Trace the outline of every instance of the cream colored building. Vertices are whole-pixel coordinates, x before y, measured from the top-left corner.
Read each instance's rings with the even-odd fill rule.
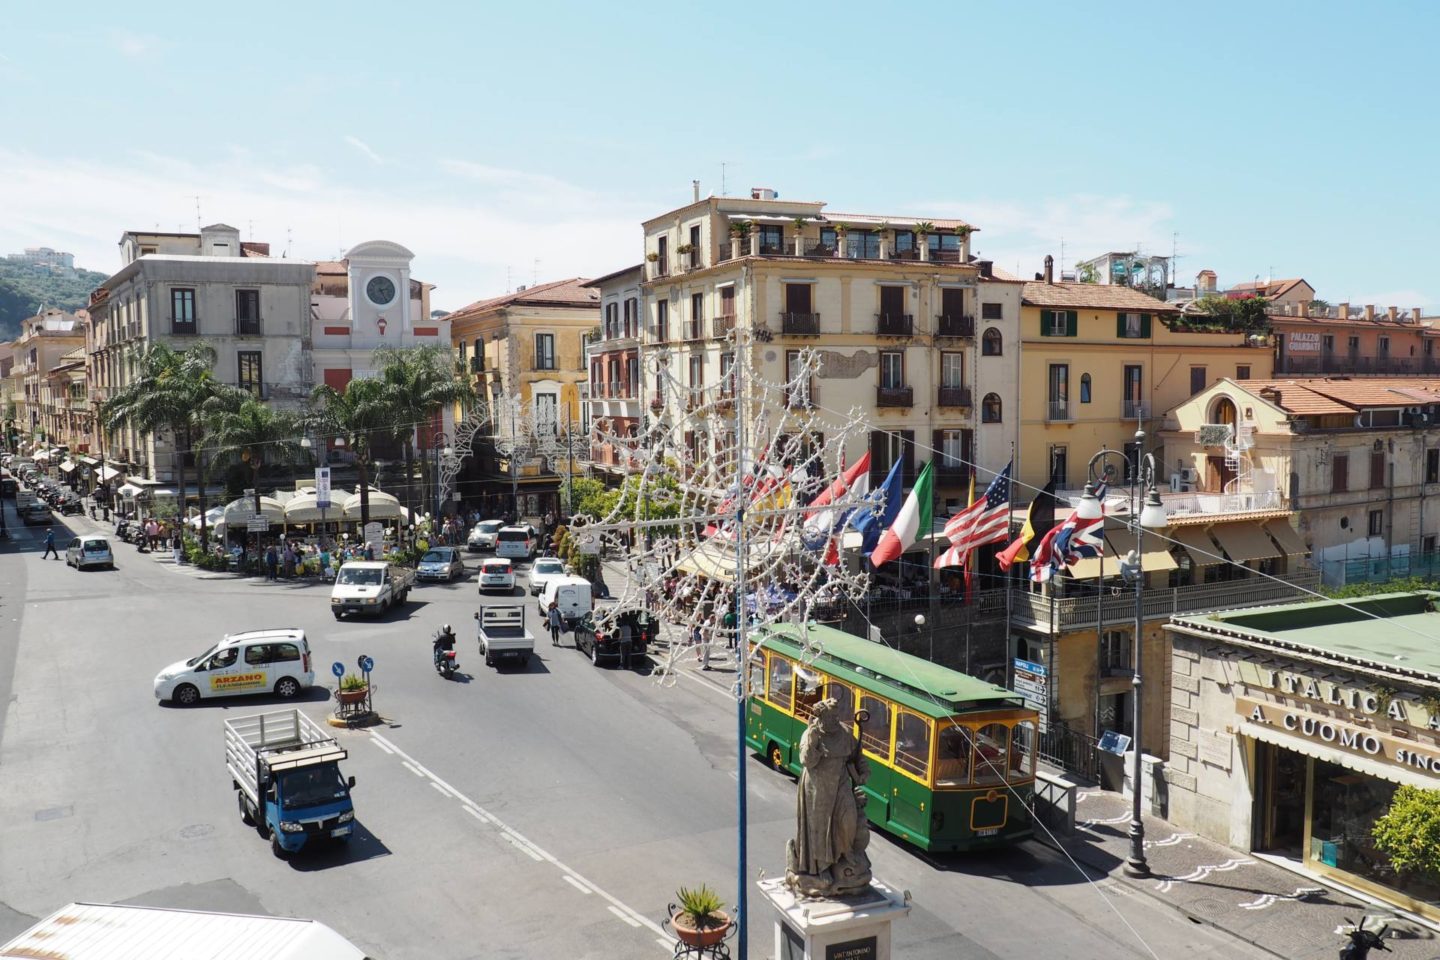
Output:
[[[21,334],[13,343],[14,362],[10,374],[10,391],[15,407],[15,428],[32,449],[48,448],[66,442],[56,436],[46,416],[45,388],[47,374],[61,363],[62,355],[84,346],[84,310],[75,315],[55,308],[21,322]]]
[[[934,219],[921,235],[922,218],[830,213],[823,202],[779,201],[771,191],[755,190],[750,198],[710,196],[645,221],[644,343],[642,349],[647,411],[665,422],[680,426],[697,460],[713,454],[725,425],[696,422],[686,409],[691,396],[730,388],[737,325],[746,329],[756,376],[773,386],[768,403],[818,407],[822,416],[841,417],[854,408],[864,412],[873,430],[845,453],[851,463],[869,449],[873,484],[881,483],[894,461],[901,460],[907,488],[926,461],[935,461],[937,517],[965,503],[973,464],[979,462],[981,488],[1006,462],[1015,433],[1019,284],[997,275],[990,263],[971,259],[971,226],[957,219]],[[816,350],[821,366],[812,383],[799,384],[793,371],[804,348]],[[993,419],[982,423],[982,400],[991,395]],[[984,336],[999,344],[994,355],[981,356]]]

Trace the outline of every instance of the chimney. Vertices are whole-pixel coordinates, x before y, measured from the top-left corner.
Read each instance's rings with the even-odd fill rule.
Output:
[[[1338,305],[1337,311],[1339,319],[1348,319],[1350,304],[1343,302]]]
[[[693,202],[698,202],[700,199],[700,182],[697,178],[692,181],[692,198]]]
[[[976,260],[980,278],[989,279],[993,279],[993,261],[987,260]],[[1416,311],[1418,313],[1418,307]]]
[[[1213,270],[1205,269],[1198,273],[1196,279],[1197,295],[1202,296],[1215,293],[1217,285],[1217,275]]]
[[[1375,318],[1375,309],[1373,304],[1367,304],[1364,308],[1364,320],[1367,322],[1373,322]]]
[[[1414,307],[1411,311],[1411,323],[1420,324],[1422,313],[1421,307]]]
[[[1398,322],[1399,318],[1398,313],[1398,307],[1393,305],[1388,307],[1387,312],[1387,317],[1390,322]]]
[[[1044,260],[1044,268],[1043,279],[1046,284],[1054,284],[1053,273],[1054,261],[1053,256],[1047,254]]]

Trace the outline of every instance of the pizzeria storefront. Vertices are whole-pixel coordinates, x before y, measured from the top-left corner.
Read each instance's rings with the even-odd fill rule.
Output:
[[[1435,850],[1432,869],[1396,863],[1396,829],[1406,811],[1440,810],[1440,755],[1440,618],[1433,593],[1331,601],[1174,619],[1167,628],[1172,634],[1171,758],[1166,773],[1169,818],[1179,827],[1246,851],[1266,855],[1434,919],[1440,919],[1440,850]]]

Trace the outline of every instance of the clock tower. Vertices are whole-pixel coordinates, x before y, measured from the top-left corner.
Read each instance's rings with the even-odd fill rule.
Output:
[[[411,297],[410,265],[414,255],[406,248],[393,242],[376,240],[360,243],[345,253],[345,261],[347,265],[351,346],[355,350],[370,350],[382,346],[410,346],[414,344],[416,300]]]

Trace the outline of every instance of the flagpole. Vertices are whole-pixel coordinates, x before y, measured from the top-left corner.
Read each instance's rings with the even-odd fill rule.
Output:
[[[747,537],[745,529],[745,495],[736,496],[736,542],[735,599],[737,604],[736,623],[736,650],[740,660],[738,665],[737,728],[737,898],[736,902],[737,952],[739,960],[746,960],[748,953],[748,843],[747,808],[748,804],[746,723],[748,704],[749,662],[746,597]],[[737,471],[744,473],[746,389],[743,378],[744,365],[749,359],[750,346],[744,324],[736,324],[736,361],[731,365],[735,381],[735,399],[734,416]],[[746,354],[741,357],[742,344]]]
[[[1008,690],[1013,682],[1012,670],[1014,657],[1012,647],[1012,612],[1013,568],[1016,564],[1012,563],[1009,568],[1004,570],[1005,606],[1005,656],[1006,686]],[[1007,482],[1007,517],[1013,511],[1015,441],[1011,440],[1010,445],[1011,476]],[[1007,519],[1006,529],[1008,542],[1013,532],[1013,520]]]

